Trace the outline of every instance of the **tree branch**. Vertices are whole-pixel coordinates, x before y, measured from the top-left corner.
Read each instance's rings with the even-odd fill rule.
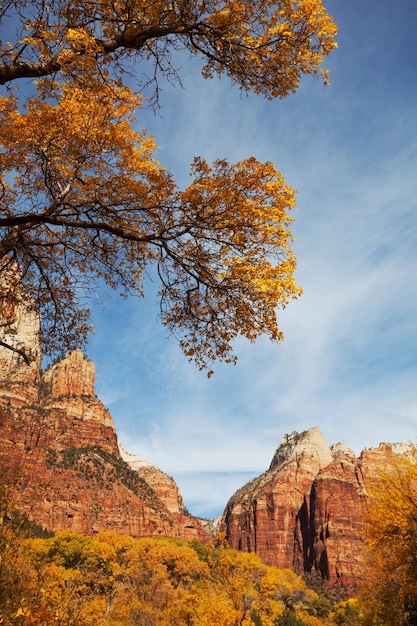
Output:
[[[52,59],[47,62],[15,62],[8,65],[4,64],[0,64],[0,85],[4,85],[8,82],[21,78],[36,78],[50,75],[57,72],[61,69],[62,65],[57,59]]]
[[[109,223],[103,222],[68,219],[64,217],[58,217],[50,216],[45,214],[39,215],[25,214],[27,215],[13,216],[0,219],[0,228],[5,227],[11,227],[18,228],[19,226],[29,228],[43,224],[83,230],[94,230],[108,233],[122,239],[139,243],[151,243],[159,241],[165,241],[168,239],[177,238],[188,231],[178,229],[174,236],[168,237],[162,233],[154,233],[147,235],[142,234],[138,235],[134,230],[127,230],[122,227],[113,226]],[[1,242],[0,244],[0,252],[1,250]]]
[[[18,348],[12,346],[0,340],[0,346],[10,350],[20,355],[24,360],[27,365],[30,365],[31,362],[29,358],[24,351]]]
[[[144,31],[123,32],[110,39],[105,39],[95,38],[95,42],[100,49],[107,55],[114,53],[119,49],[134,50],[141,50],[149,40],[163,38],[173,34],[180,35],[191,33],[196,27],[196,25],[186,26],[179,24],[155,27]],[[21,78],[37,78],[50,75],[60,71],[64,64],[60,61],[58,55],[46,62],[42,61],[13,61],[9,64],[0,63],[0,85]],[[87,54],[86,50],[81,48],[70,48],[67,50],[77,55]]]

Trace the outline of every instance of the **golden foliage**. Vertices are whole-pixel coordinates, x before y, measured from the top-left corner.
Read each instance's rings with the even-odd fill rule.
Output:
[[[398,457],[393,455],[392,462],[393,470],[381,472],[376,485],[370,492],[369,507],[365,538],[366,545],[368,549],[368,567],[362,590],[362,599],[363,609],[366,617],[365,624],[375,624],[383,626],[403,626],[416,623],[417,617],[417,446],[411,445],[408,453]]]
[[[191,167],[192,182],[184,191],[177,188],[170,174],[154,159],[155,140],[133,128],[134,114],[144,102],[157,104],[159,76],[176,79],[173,54],[180,46],[205,57],[204,77],[226,72],[239,87],[271,98],[282,97],[296,89],[303,74],[328,76],[321,68],[323,59],[335,46],[336,26],[319,0],[222,0],[165,2],[50,0],[48,4],[8,2],[0,7],[0,27],[6,32],[18,32],[15,41],[0,40],[0,84],[7,85],[0,101],[0,272],[4,275],[15,261],[21,266],[24,291],[41,313],[43,349],[47,353],[81,346],[90,328],[88,302],[91,292],[104,283],[122,293],[143,295],[143,275],[150,264],[156,266],[161,285],[160,294],[162,322],[177,336],[186,355],[201,368],[210,367],[215,358],[234,362],[232,343],[239,334],[252,341],[265,332],[274,342],[282,339],[275,311],[302,292],[294,280],[295,258],[292,252],[289,211],[295,206],[294,193],[271,163],[260,163],[252,157],[234,165],[219,159],[212,166],[197,156]],[[1,284],[0,302],[21,303],[23,290],[5,286]],[[36,78],[34,88],[23,98],[10,84],[20,78]],[[134,73],[142,98],[122,83],[125,72]]]
[[[78,80],[102,67],[107,78],[109,64],[137,66],[143,64],[149,67],[148,74],[142,67],[143,83],[155,84],[157,74],[176,75],[171,56],[174,48],[182,47],[202,56],[206,63],[203,70],[205,76],[226,73],[244,90],[259,93],[271,98],[283,97],[297,88],[301,74],[321,74],[327,82],[327,71],[320,69],[324,58],[335,46],[336,25],[320,0],[206,0],[202,1],[188,0],[178,2],[135,0],[112,2],[106,0],[90,3],[79,0],[51,0],[45,8],[42,4],[31,11],[20,10],[19,2],[8,2],[1,8],[0,17],[6,29],[12,23],[21,27],[20,37],[13,41],[2,41],[0,49],[0,85],[20,77],[36,77],[47,76],[59,71],[64,75]]]
[[[158,539],[132,539],[112,531],[101,533],[94,537],[86,537],[73,532],[62,532],[48,539],[36,539],[16,531],[16,527],[10,524],[7,529],[9,542],[14,546],[13,559],[8,558],[8,569],[0,563],[0,624],[80,626],[172,626],[251,626],[255,624],[274,626],[286,606],[292,606],[308,625],[323,626],[324,622],[314,616],[314,601],[319,597],[297,576],[288,570],[277,570],[262,563],[258,556],[220,547],[203,546],[194,541],[189,544],[178,540]],[[0,524],[0,539],[5,536],[5,526]]]

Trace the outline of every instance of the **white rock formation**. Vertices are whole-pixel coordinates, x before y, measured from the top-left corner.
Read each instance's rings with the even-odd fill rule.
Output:
[[[163,500],[167,507],[170,513],[183,513],[185,509],[182,497],[180,493],[177,485],[173,478],[169,476],[157,467],[146,460],[138,456],[123,449],[119,443],[119,449],[122,459],[145,480],[148,485],[153,489],[157,496]]]
[[[331,451],[320,430],[318,427],[313,427],[308,430],[301,433],[295,432],[284,436],[273,457],[270,467],[272,469],[290,460],[303,456],[307,456],[318,461],[320,467],[325,467],[332,462],[333,459]]]
[[[350,457],[353,459],[357,458],[356,457],[355,452],[344,444],[340,442],[337,443],[331,446],[330,450],[332,455],[334,459],[336,459],[341,456],[346,456]]]
[[[154,465],[145,459],[123,449],[119,444],[120,455],[122,458],[133,470],[138,471],[144,467],[154,467],[157,469]]]

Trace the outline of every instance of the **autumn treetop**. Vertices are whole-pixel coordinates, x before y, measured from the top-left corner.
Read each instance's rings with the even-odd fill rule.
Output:
[[[279,99],[296,90],[303,74],[319,75],[327,83],[327,71],[321,67],[325,57],[335,46],[336,25],[319,0],[164,2],[85,0],[37,2],[18,0],[3,3],[0,8],[0,123],[0,311],[6,331],[11,322],[11,312],[24,301],[40,311],[43,347],[46,353],[81,346],[89,330],[88,296],[103,282],[125,294],[143,294],[143,278],[149,265],[157,267],[162,322],[176,335],[186,355],[203,368],[218,358],[234,362],[232,342],[240,334],[252,340],[264,332],[274,340],[282,339],[275,311],[301,292],[294,279],[295,258],[292,252],[289,211],[295,206],[294,193],[272,163],[261,163],[253,156],[233,165],[220,158],[212,164],[197,156],[191,165],[191,184],[182,190],[154,157],[155,141],[143,131],[134,130],[135,112],[143,105],[158,106],[160,80],[180,80],[174,61],[179,49],[204,58],[203,77],[226,74],[241,90]]]

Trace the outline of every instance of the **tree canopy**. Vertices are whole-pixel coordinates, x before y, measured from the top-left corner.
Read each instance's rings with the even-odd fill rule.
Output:
[[[158,106],[160,80],[180,81],[175,65],[175,53],[181,48],[204,58],[203,77],[226,74],[241,90],[279,99],[296,90],[303,74],[319,75],[327,82],[327,71],[321,67],[325,56],[335,47],[336,26],[319,0],[164,0],[160,1],[56,0],[7,0],[0,6],[0,126],[0,312],[4,325],[10,324],[10,311],[23,302],[39,310],[44,354],[81,346],[90,330],[88,296],[103,282],[125,295],[143,293],[143,279],[150,264],[157,268],[162,322],[178,339],[183,350],[201,368],[210,367],[215,359],[234,362],[232,342],[240,334],[252,341],[265,332],[273,341],[282,339],[275,311],[302,292],[294,279],[295,259],[291,246],[290,211],[295,205],[294,193],[272,163],[261,163],[252,156],[234,165],[220,158],[212,164],[197,156],[191,166],[191,183],[182,190],[154,157],[155,139],[134,129],[134,113],[140,106]]]
[[[277,569],[264,565],[256,555],[200,544],[195,540],[187,544],[176,539],[150,538],[135,539],[109,531],[98,533],[94,538],[63,530],[50,538],[35,538],[29,524],[24,531],[10,520],[7,524],[0,523],[0,544],[8,549],[0,554],[0,624],[79,626],[171,626],[187,626],[191,624],[202,626],[274,626],[285,610],[287,599],[294,604],[293,614],[301,617],[295,622],[282,622],[310,626],[323,626],[335,623],[316,617],[315,603],[321,598],[291,571]]]

